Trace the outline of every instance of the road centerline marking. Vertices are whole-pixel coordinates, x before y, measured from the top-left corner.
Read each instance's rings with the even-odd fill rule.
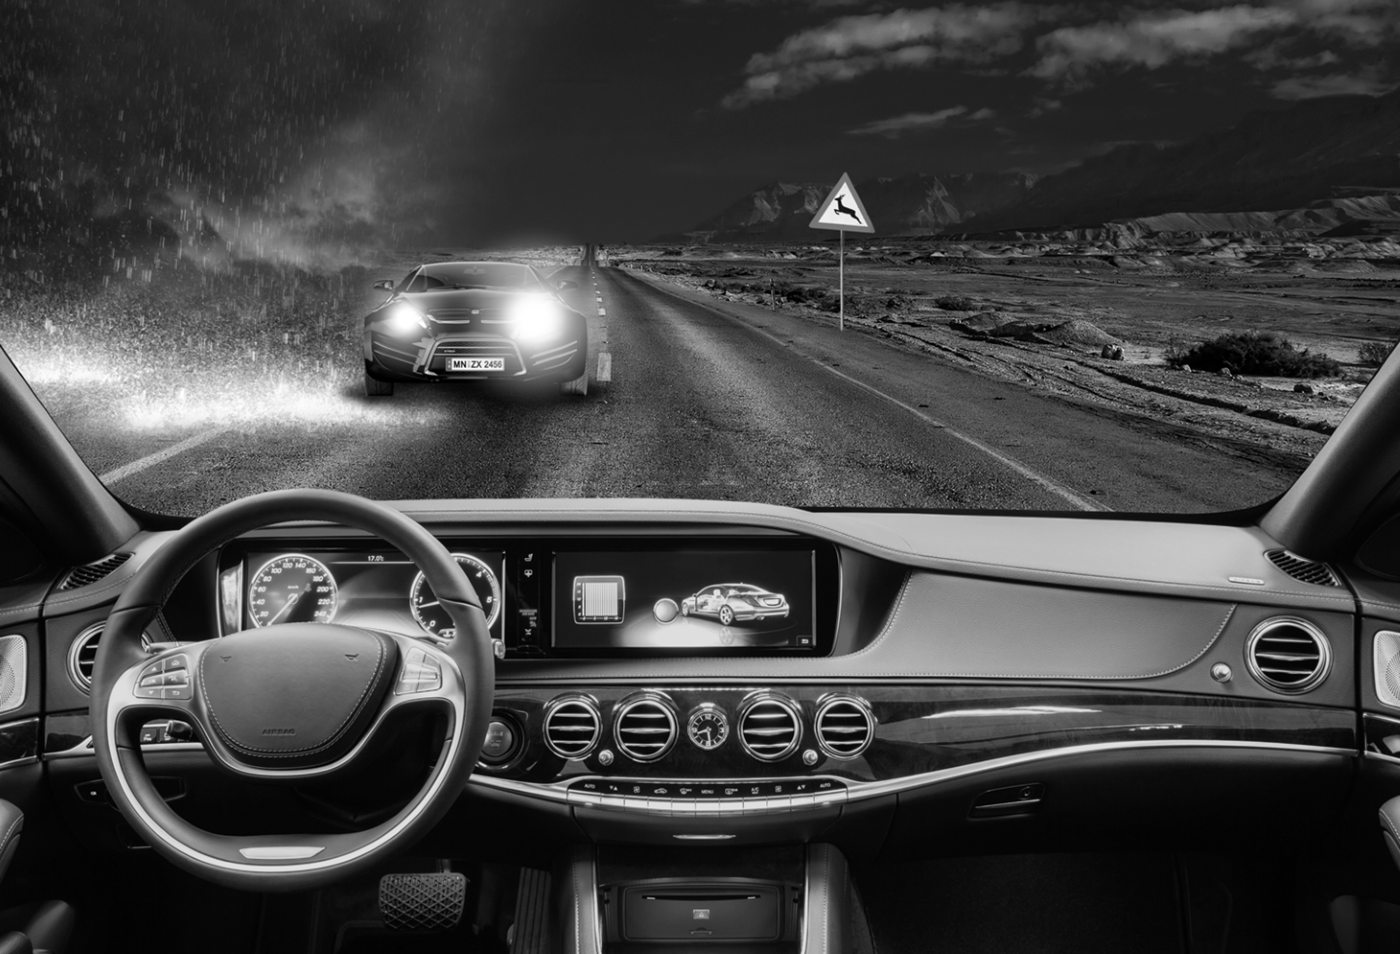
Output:
[[[1110,507],[1090,499],[976,438],[933,418],[919,409],[873,386],[841,371],[800,350],[779,337],[706,303],[693,301],[657,284],[637,277],[643,284],[675,300],[704,309],[767,339],[784,349],[863,390],[900,408],[946,434],[982,452],[1051,493],[1084,511],[1111,511]]]
[[[217,427],[194,435],[158,451],[113,469],[99,476],[99,481],[108,486],[163,462],[198,446],[225,432],[228,427]]]

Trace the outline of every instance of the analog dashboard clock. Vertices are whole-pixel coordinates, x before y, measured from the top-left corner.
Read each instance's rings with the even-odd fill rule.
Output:
[[[687,734],[691,742],[700,749],[709,751],[719,748],[727,739],[729,732],[729,722],[722,709],[711,703],[703,703],[690,713],[687,723]]]

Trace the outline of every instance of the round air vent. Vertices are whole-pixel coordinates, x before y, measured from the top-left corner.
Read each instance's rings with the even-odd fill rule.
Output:
[[[875,719],[868,704],[862,699],[852,696],[838,695],[829,697],[818,705],[814,722],[814,730],[820,749],[829,756],[840,759],[853,759],[863,753],[874,738]]]
[[[586,758],[597,745],[601,731],[601,719],[596,705],[590,697],[575,695],[556,697],[546,708],[543,726],[543,737],[547,748],[554,754],[567,760]]]
[[[738,720],[740,743],[748,754],[761,761],[776,762],[792,754],[799,746],[802,736],[802,720],[797,706],[788,697],[773,693],[761,693],[752,697],[742,710]]]
[[[70,678],[79,689],[86,693],[90,693],[94,665],[98,647],[105,624],[105,620],[93,624],[81,631],[70,644],[68,655],[68,670]],[[142,648],[148,647],[151,642],[149,634],[142,633]]]
[[[1321,683],[1327,677],[1331,661],[1330,643],[1318,628],[1305,620],[1291,617],[1275,617],[1262,622],[1252,632],[1246,645],[1246,659],[1249,670],[1256,680],[1275,691],[1293,694],[1307,692]]]
[[[613,727],[614,740],[619,750],[635,761],[642,762],[654,761],[664,756],[674,744],[678,734],[678,723],[673,709],[666,699],[656,694],[646,693],[630,697],[618,706]]]
[[[77,687],[87,694],[91,689],[94,664],[99,641],[104,628],[104,622],[98,622],[88,627],[78,634],[71,643],[68,655],[68,669],[70,677]]]

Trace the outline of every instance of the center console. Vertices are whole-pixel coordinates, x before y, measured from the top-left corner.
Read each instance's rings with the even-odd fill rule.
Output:
[[[700,954],[720,948],[728,954],[848,954],[855,949],[856,923],[861,920],[844,855],[830,844],[787,847],[678,852],[659,860],[657,854],[615,847],[575,849],[555,872],[557,921],[551,930],[565,954]]]

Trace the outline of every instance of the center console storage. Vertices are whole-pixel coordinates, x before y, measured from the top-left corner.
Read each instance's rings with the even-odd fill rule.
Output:
[[[778,847],[715,847],[680,849],[659,856],[654,849],[613,846],[574,849],[565,870],[556,871],[556,910],[564,919],[553,932],[559,954],[829,954],[851,954],[850,931],[854,898],[843,855],[829,844]]]

